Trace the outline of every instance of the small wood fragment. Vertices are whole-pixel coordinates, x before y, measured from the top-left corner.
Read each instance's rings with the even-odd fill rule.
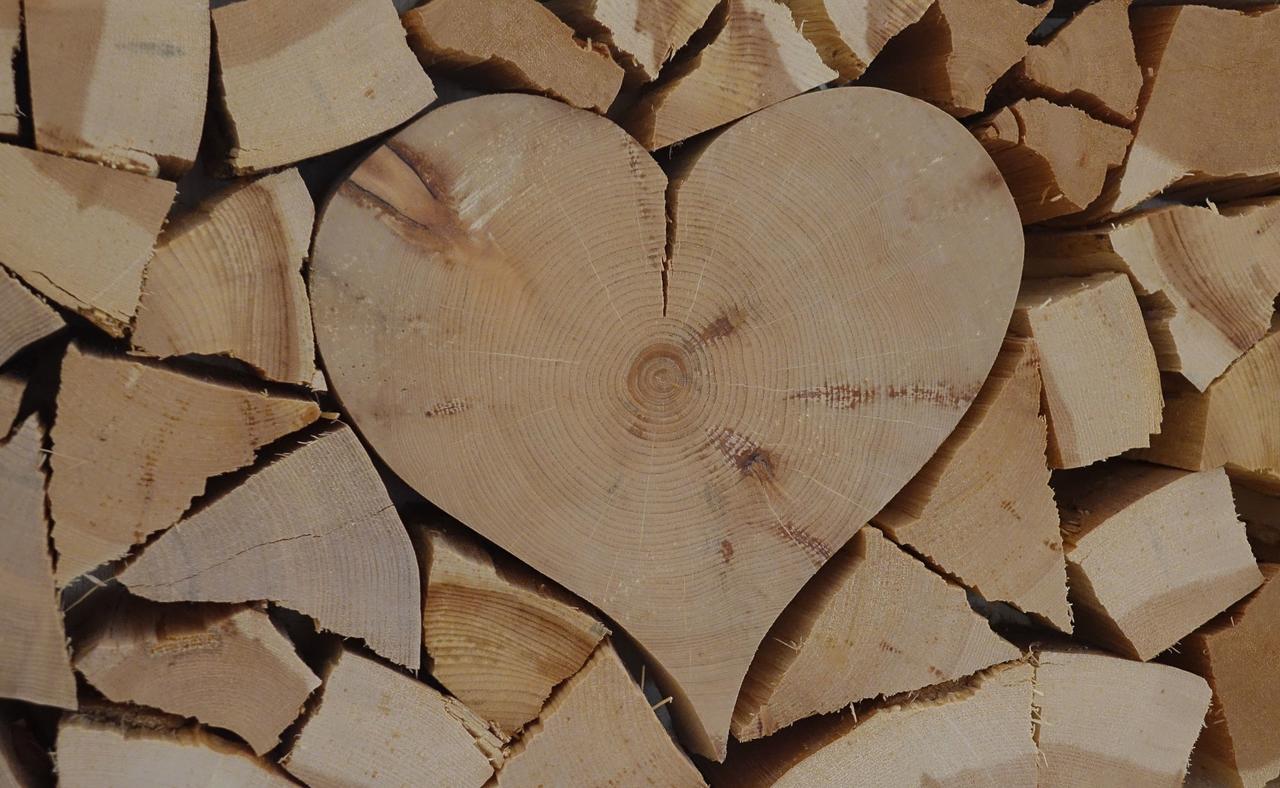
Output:
[[[21,131],[20,111],[17,98],[16,75],[17,63],[22,37],[20,0],[0,0],[0,137],[16,137]]]
[[[404,30],[391,3],[381,0],[314,0],[302,4],[289,0],[246,0],[217,7],[212,11],[222,98],[232,144],[229,164],[238,173],[262,171],[325,153],[372,137],[408,119],[435,99],[434,88],[406,43]]]
[[[346,649],[339,654],[325,678],[319,705],[313,709],[281,765],[312,788],[377,784],[451,787],[482,786],[493,776],[494,767],[481,746],[496,754],[500,743],[490,734],[482,744],[473,735],[484,727],[461,703],[398,671]]]
[[[1260,562],[1280,563],[1280,497],[1254,489],[1246,484],[1233,480],[1232,489],[1236,510],[1240,518],[1245,524],[1248,537],[1255,556]]]
[[[171,224],[163,234],[149,267],[132,337],[134,347],[144,353],[162,357],[189,354],[224,355],[246,362],[268,379],[309,385],[316,374],[311,318],[301,267],[309,252],[314,213],[313,202],[298,172],[292,169],[242,184]]]
[[[375,652],[412,669],[418,668],[421,646],[421,593],[413,547],[370,459],[351,430],[339,425],[258,469],[241,484],[169,530],[149,546],[119,578],[133,593],[161,602],[190,601],[237,602],[268,600],[312,617],[321,629],[364,639]]]
[[[545,4],[559,16],[575,27],[582,36],[609,44],[629,73],[631,82],[647,82],[656,78],[663,67],[672,57],[708,19],[720,0],[546,0]]]
[[[887,4],[866,0],[784,0],[804,36],[815,46],[824,62],[839,74],[839,79],[847,81],[857,79],[891,39],[908,26],[918,21],[930,7],[932,0],[893,0]]]
[[[1090,640],[1133,659],[1150,660],[1258,586],[1262,581],[1241,523],[1236,518],[1228,477],[1222,469],[1194,473],[1119,460],[1058,477],[1056,487],[1062,511],[1070,593],[1078,631]]]
[[[272,395],[190,377],[163,368],[87,352],[72,345],[63,360],[56,419],[51,435],[53,445],[49,497],[54,543],[58,553],[57,576],[60,586],[108,561],[119,559],[151,534],[175,524],[210,477],[251,464],[255,450],[318,419],[318,405],[307,399]]]
[[[172,183],[89,163],[8,145],[0,145],[0,170],[6,174],[0,181],[0,246],[4,251],[3,265],[48,299],[76,312],[114,336],[124,336],[136,310],[145,266],[177,190]]]
[[[1039,355],[1049,429],[1049,464],[1055,468],[1078,468],[1130,449],[1147,446],[1161,427],[1162,394],[1155,354],[1148,339],[1138,301],[1126,277],[1113,273],[1081,278],[1061,278],[1024,281],[1011,322],[1011,333],[1034,339]]]
[[[479,76],[493,88],[505,90],[528,90],[554,97],[576,107],[602,112],[609,108],[621,87],[624,70],[611,59],[605,46],[603,52],[575,41],[574,31],[537,0],[436,0],[407,12],[402,19],[408,32],[409,43],[424,65]]]
[[[7,363],[13,356],[26,346],[60,330],[65,324],[61,316],[42,299],[5,270],[0,267],[0,314],[4,315],[4,319],[0,324],[0,365]]]

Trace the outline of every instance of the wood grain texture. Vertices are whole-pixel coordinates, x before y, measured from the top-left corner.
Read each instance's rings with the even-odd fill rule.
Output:
[[[576,28],[581,35],[607,43],[614,50],[619,62],[628,70],[631,82],[640,83],[655,79],[663,67],[704,23],[720,0],[546,0],[546,5]]]
[[[817,49],[824,63],[839,74],[839,78],[846,81],[857,79],[891,39],[908,26],[920,20],[931,4],[931,0],[890,0],[884,3],[873,0],[784,0],[801,32]]]
[[[17,96],[16,70],[22,36],[20,0],[0,0],[0,137],[15,137],[21,132],[21,122]]]
[[[27,386],[27,380],[14,372],[0,372],[0,441],[8,438],[13,429],[20,414],[23,399]]]
[[[63,318],[41,298],[5,270],[0,267],[0,314],[4,314],[4,319],[0,324],[0,365],[7,363],[14,355],[27,346],[60,330],[65,324]]]

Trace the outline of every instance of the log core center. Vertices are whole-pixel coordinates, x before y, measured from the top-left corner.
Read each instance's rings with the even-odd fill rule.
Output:
[[[634,403],[643,409],[666,409],[682,400],[689,388],[689,377],[687,363],[683,351],[672,343],[658,342],[642,348],[634,358],[627,374],[627,388]]]

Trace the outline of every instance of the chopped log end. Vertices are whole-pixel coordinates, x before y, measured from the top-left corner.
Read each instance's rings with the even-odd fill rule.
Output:
[[[31,291],[7,271],[0,267],[0,311],[5,317],[0,327],[0,365],[5,364],[22,349],[62,329],[65,324],[63,318],[39,296]]]
[[[827,66],[838,73],[840,81],[850,81],[858,78],[892,38],[909,26],[920,20],[932,4],[932,0],[895,0],[889,3],[851,3],[840,0],[785,0],[801,33],[812,43]]]
[[[1273,563],[1280,563],[1280,498],[1275,495],[1276,490],[1255,490],[1246,483],[1232,480],[1232,491],[1237,513],[1246,526],[1249,541],[1255,556],[1260,562]]]
[[[576,29],[580,36],[605,43],[613,50],[619,63],[627,70],[628,82],[634,84],[649,82],[658,77],[660,71],[707,21],[721,0],[546,0],[545,5]]]

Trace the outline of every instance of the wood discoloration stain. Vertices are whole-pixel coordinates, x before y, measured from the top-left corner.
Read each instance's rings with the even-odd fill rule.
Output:
[[[728,428],[722,428],[717,431],[708,431],[711,443],[743,476],[751,476],[761,480],[771,479],[775,475],[776,465],[773,455],[753,440]]]
[[[835,409],[853,409],[882,400],[902,400],[925,403],[948,408],[967,408],[977,396],[979,386],[962,387],[941,383],[863,386],[846,383],[818,385],[797,390],[789,395],[788,399],[816,401]]]
[[[429,418],[459,414],[466,411],[470,406],[464,401],[454,398],[436,404],[422,413],[424,417]]]
[[[720,551],[723,562],[727,564],[732,560],[734,553],[733,543],[728,539],[723,539],[720,544]]]

